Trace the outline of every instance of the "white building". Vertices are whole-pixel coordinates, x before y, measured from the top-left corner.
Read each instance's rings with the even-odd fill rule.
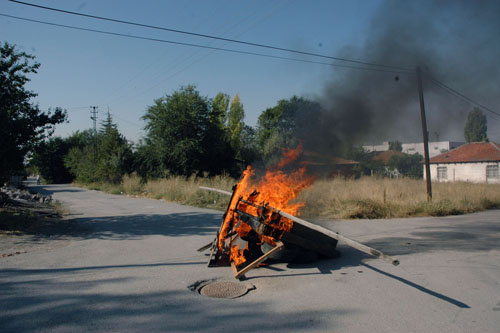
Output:
[[[432,181],[448,182],[457,181],[464,181],[478,183],[500,183],[499,171],[500,163],[500,148],[498,144],[491,142],[479,142],[466,144],[430,159],[430,172]],[[424,167],[424,179],[425,177],[425,165]]]
[[[456,148],[464,144],[464,142],[442,141],[435,142],[429,142],[429,157],[431,158]],[[402,152],[409,154],[413,154],[417,153],[424,156],[424,143],[402,143]],[[389,150],[389,144],[386,140],[382,145],[364,145],[363,148],[369,152],[376,151],[385,151]]]
[[[447,152],[460,146],[464,144],[464,142],[442,141],[428,143],[429,147],[429,157],[432,158],[441,154]],[[424,156],[424,143],[402,143],[402,150],[404,153],[411,154],[419,153],[420,155]]]

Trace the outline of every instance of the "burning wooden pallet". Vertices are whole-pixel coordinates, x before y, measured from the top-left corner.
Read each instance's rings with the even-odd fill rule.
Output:
[[[271,206],[266,202],[262,201],[263,196],[256,190],[247,195],[239,186],[243,187],[245,182],[243,181],[233,187],[233,193],[213,188],[201,187],[201,189],[212,191],[232,196],[227,210],[223,217],[223,221],[214,241],[199,249],[198,251],[211,250],[208,267],[232,265],[235,278],[241,278],[250,270],[254,268],[283,248],[293,246],[315,252],[325,257],[335,257],[337,242],[340,241],[356,249],[396,265],[400,264],[398,260],[379,251],[327,229],[299,218],[284,211]]]

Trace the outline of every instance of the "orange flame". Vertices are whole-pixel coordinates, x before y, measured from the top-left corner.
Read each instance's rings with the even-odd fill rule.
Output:
[[[302,167],[288,174],[285,173],[282,169],[297,159],[303,149],[300,144],[296,149],[283,149],[283,157],[276,167],[269,169],[261,179],[257,181],[253,179],[255,172],[249,165],[243,173],[243,177],[236,187],[222,226],[218,241],[218,247],[222,252],[229,248],[231,260],[238,266],[246,261],[243,252],[245,250],[240,250],[238,245],[229,244],[227,247],[228,235],[233,229],[242,237],[250,232],[251,227],[242,221],[236,226],[237,218],[236,206],[240,198],[256,204],[260,206],[267,205],[293,215],[298,215],[300,208],[304,206],[304,203],[290,203],[295,199],[301,191],[309,186],[314,182],[314,178],[306,175],[306,168]],[[291,230],[294,222],[281,216],[278,228],[285,231]],[[259,215],[256,207],[240,203],[237,208],[255,216]],[[266,235],[259,235],[261,240],[270,244],[274,244],[274,239]],[[272,212],[269,212],[265,219],[270,219]]]

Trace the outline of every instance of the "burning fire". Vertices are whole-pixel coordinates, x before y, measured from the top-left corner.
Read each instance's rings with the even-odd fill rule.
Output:
[[[295,149],[284,149],[282,158],[276,166],[270,169],[259,180],[255,180],[255,170],[249,166],[244,172],[241,180],[236,186],[221,228],[218,240],[218,246],[221,252],[229,253],[230,259],[237,267],[247,261],[245,255],[248,251],[249,244],[244,248],[240,249],[238,244],[232,244],[232,238],[236,233],[241,238],[245,238],[252,231],[251,227],[239,218],[236,208],[240,211],[256,216],[263,214],[257,207],[251,205],[269,206],[293,215],[298,215],[300,209],[305,203],[291,203],[301,191],[309,186],[314,182],[314,178],[306,175],[304,166],[287,174],[282,169],[297,159],[302,151],[301,144]],[[281,216],[278,223],[271,226],[279,230],[290,231],[294,222]],[[275,246],[275,239],[271,236],[258,233],[260,243],[265,242]],[[271,221],[273,211],[266,211],[265,221]]]

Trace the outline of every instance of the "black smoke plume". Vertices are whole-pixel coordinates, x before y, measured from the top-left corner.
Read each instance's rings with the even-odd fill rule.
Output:
[[[373,17],[364,44],[360,46],[347,45],[341,53],[341,57],[410,69],[410,73],[386,72],[389,68],[379,67],[379,71],[333,68],[331,79],[316,99],[322,106],[322,112],[312,114],[307,110],[302,110],[297,114],[298,123],[297,136],[304,143],[304,149],[330,155],[340,155],[350,146],[366,143],[373,144],[388,140],[398,140],[404,142],[422,142],[422,134],[415,69],[418,65],[422,68],[425,102],[430,141],[464,141],[463,130],[468,112],[472,110],[474,106],[450,94],[431,81],[432,77],[463,93],[472,99],[500,112],[500,1],[404,1],[392,0],[383,3]],[[500,117],[484,112],[488,116],[489,136],[493,141],[499,137]],[[350,64],[359,67],[371,67],[362,65]],[[342,29],[332,24],[332,29]]]

